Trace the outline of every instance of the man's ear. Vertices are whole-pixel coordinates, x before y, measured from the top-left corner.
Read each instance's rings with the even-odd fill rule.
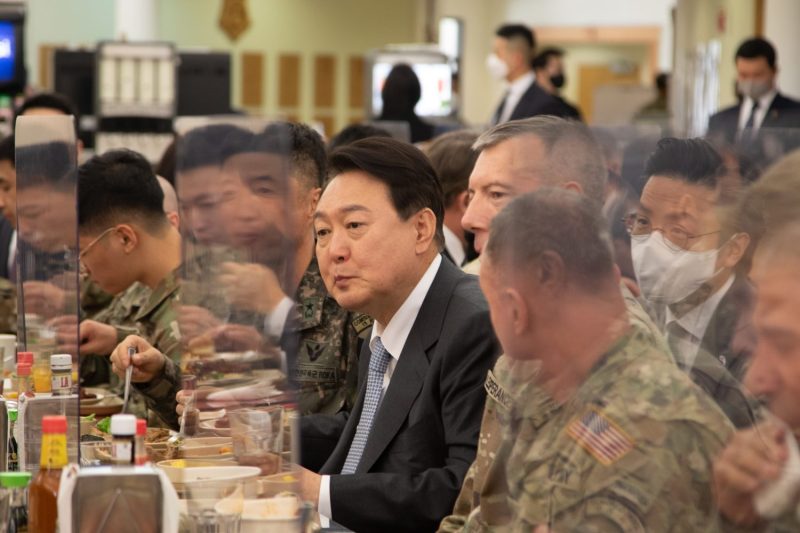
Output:
[[[534,275],[534,282],[543,290],[547,290],[554,293],[561,291],[566,284],[567,280],[567,275],[563,259],[555,252],[548,250],[540,255],[533,269]]]
[[[529,312],[527,302],[520,292],[515,288],[510,287],[503,290],[502,297],[508,310],[508,316],[511,321],[513,331],[516,336],[522,336],[528,328],[529,318]]]
[[[414,226],[416,233],[416,243],[415,250],[418,255],[424,254],[430,247],[432,243],[435,244],[437,221],[436,216],[430,208],[424,208],[414,215]]]
[[[128,224],[121,224],[116,228],[115,235],[111,238],[119,239],[124,252],[127,254],[131,253],[139,244],[139,237],[135,228]]]
[[[745,254],[750,243],[750,236],[746,233],[737,233],[724,244],[720,254],[720,258],[721,264],[718,266],[733,269],[739,262]]]

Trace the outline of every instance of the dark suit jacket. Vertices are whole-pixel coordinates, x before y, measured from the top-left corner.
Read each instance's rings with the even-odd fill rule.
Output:
[[[778,93],[773,100],[755,139],[751,141],[752,146],[747,148],[758,157],[763,148],[761,145],[765,144],[774,146],[777,141],[780,146],[781,154],[788,152],[800,145],[800,132],[784,131],[800,128],[800,102],[786,97]],[[715,141],[733,145],[737,143],[738,126],[741,104],[726,108],[711,116],[709,120],[708,131],[708,137]],[[772,148],[769,152],[774,152],[774,148]]]
[[[748,427],[755,422],[755,402],[746,396],[741,386],[742,381],[755,347],[756,340],[752,317],[755,295],[754,289],[745,276],[737,275],[736,279],[716,309],[702,339],[698,356],[690,372],[694,381],[714,399],[736,427]]]
[[[482,382],[500,350],[490,324],[487,305],[474,276],[467,275],[448,261],[443,261],[411,330],[378,411],[358,469],[353,475],[338,475],[344,463],[357,427],[364,400],[370,353],[367,343],[361,353],[359,373],[359,397],[351,414],[307,416],[302,420],[303,466],[316,445],[324,449],[331,440],[337,441],[332,453],[319,473],[331,475],[330,490],[333,520],[357,532],[381,531],[434,532],[441,519],[451,511],[467,470],[475,457],[485,395]]]
[[[508,120],[514,120],[528,118],[539,115],[552,115],[570,118],[566,109],[558,100],[547,92],[534,82],[522,96],[512,112]],[[498,107],[493,118],[493,123],[497,125],[502,110],[504,99]]]
[[[0,217],[0,277],[8,279],[10,274],[8,266],[9,256],[9,246],[14,230],[10,223],[4,217]]]

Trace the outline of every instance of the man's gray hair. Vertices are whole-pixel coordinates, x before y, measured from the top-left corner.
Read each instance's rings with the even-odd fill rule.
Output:
[[[546,187],[517,197],[496,215],[491,224],[490,233],[485,253],[491,263],[518,272],[525,272],[538,263],[546,252],[554,253],[562,259],[568,282],[577,285],[590,292],[595,292],[607,286],[614,278],[614,261],[605,221],[597,204],[586,196],[567,189],[552,187]]]
[[[560,186],[568,182],[575,182],[581,185],[586,196],[601,205],[604,203],[607,171],[602,150],[590,131],[583,123],[548,115],[541,115],[527,119],[505,122],[483,133],[473,145],[473,149],[479,152],[498,145],[512,138],[531,135],[540,139],[544,145],[547,157],[542,176],[545,185]]]

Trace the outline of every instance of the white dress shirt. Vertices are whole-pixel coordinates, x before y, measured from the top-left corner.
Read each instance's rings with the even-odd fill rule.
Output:
[[[510,83],[507,91],[503,108],[498,120],[498,125],[508,121],[513,111],[516,107],[524,94],[531,86],[535,81],[535,73],[531,71]]]
[[[777,89],[774,88],[758,99],[759,106],[754,119],[753,128],[754,132],[759,130],[777,93]],[[742,132],[750,117],[754,104],[754,100],[749,97],[745,97],[740,107],[738,127],[738,133]]]
[[[456,265],[460,266],[463,264],[466,257],[466,252],[463,243],[455,233],[446,226],[443,226],[445,245],[447,251],[453,259]]]
[[[415,287],[397,311],[385,326],[375,320],[370,340],[370,351],[374,350],[378,336],[391,357],[384,376],[383,387],[384,394],[390,383],[391,378],[407,339],[429,290],[441,265],[442,256],[438,253]],[[332,513],[330,497],[330,475],[323,475],[321,479],[318,506],[319,515],[332,519]]]
[[[707,328],[719,304],[731,287],[735,279],[735,275],[731,275],[725,284],[716,292],[709,297],[706,301],[692,309],[680,318],[676,318],[668,306],[665,313],[667,329],[672,322],[676,323],[691,335],[689,337],[679,337],[675,341],[677,352],[673,354],[676,360],[687,367],[691,367],[695,360]],[[712,354],[715,358],[717,354]]]

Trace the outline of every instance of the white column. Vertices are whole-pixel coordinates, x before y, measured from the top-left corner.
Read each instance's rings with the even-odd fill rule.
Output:
[[[800,98],[800,70],[797,66],[797,59],[800,55],[800,32],[798,32],[797,24],[800,19],[800,3],[796,0],[766,0],[765,5],[764,28],[764,37],[771,41],[776,48],[778,57],[778,67],[780,71],[778,77],[778,85],[782,92],[794,98]]]
[[[131,41],[152,41],[157,39],[157,0],[116,0],[115,7],[115,38]]]

